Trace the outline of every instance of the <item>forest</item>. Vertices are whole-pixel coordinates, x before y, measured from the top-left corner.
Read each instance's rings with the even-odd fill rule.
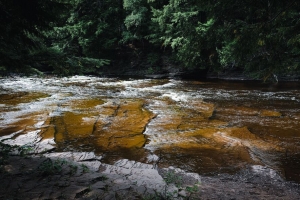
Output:
[[[62,76],[81,74],[101,75],[109,70],[122,72],[127,69],[131,69],[149,73],[159,72],[167,66],[175,68],[179,66],[185,71],[197,69],[205,73],[210,72],[217,73],[229,71],[239,71],[253,78],[266,81],[278,76],[284,76],[299,75],[300,49],[300,3],[295,0],[244,0],[238,1],[228,0],[224,1],[214,0],[68,0],[0,0],[0,75],[6,75],[11,73],[40,74],[45,72]]]

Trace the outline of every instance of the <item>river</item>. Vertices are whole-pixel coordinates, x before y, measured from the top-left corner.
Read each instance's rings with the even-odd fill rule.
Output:
[[[291,82],[272,84],[264,84],[257,82],[209,80],[145,79],[104,78],[84,76],[75,76],[67,78],[10,77],[0,79],[0,140],[6,143],[31,146],[35,153],[51,151],[61,152],[66,151],[91,151],[102,157],[102,162],[111,164],[122,158],[148,163],[155,163],[161,167],[173,166],[192,172],[196,172],[202,175],[215,175],[221,173],[235,173],[244,168],[254,165],[261,165],[276,170],[284,179],[300,183],[300,98],[299,83]]]

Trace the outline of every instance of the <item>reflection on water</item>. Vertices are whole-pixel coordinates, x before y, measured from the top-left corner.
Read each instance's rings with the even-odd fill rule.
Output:
[[[16,78],[0,79],[0,139],[10,144],[33,144],[37,146],[36,151],[48,150],[55,148],[55,151],[92,151],[103,156],[103,162],[112,163],[121,158],[149,162],[155,161],[161,166],[174,166],[202,174],[233,173],[248,165],[265,165],[278,171],[289,180],[300,182],[300,156],[300,116],[299,111],[300,95],[298,83],[288,83],[273,85],[266,85],[254,82],[196,81],[165,79],[160,80],[103,78],[79,76],[67,78]]]

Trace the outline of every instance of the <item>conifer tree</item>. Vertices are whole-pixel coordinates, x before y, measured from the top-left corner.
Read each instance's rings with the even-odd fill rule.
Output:
[[[1,21],[0,26],[0,72],[5,73],[10,71],[21,72],[34,70],[34,66],[40,65],[41,57],[36,55],[45,47],[44,41],[45,37],[42,31],[49,30],[54,23],[58,23],[61,11],[65,9],[65,5],[63,2],[55,0],[51,1],[33,0],[29,1],[15,0],[2,0],[0,3],[0,17]]]

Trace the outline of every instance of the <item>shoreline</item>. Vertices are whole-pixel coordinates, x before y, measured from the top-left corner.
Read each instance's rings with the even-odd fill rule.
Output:
[[[43,154],[39,156],[29,156],[25,157],[15,156],[10,156],[8,162],[4,167],[5,171],[0,174],[1,187],[0,188],[0,197],[3,199],[158,199],[261,199],[298,199],[300,194],[300,185],[283,180],[274,170],[261,166],[253,166],[234,175],[222,174],[215,176],[200,176],[194,173],[189,173],[179,169],[171,167],[167,168],[155,168],[154,165],[130,161],[126,159],[120,160],[113,165],[101,163],[101,158],[96,156],[90,152],[82,152],[78,153],[67,152],[63,153],[55,153]]]

